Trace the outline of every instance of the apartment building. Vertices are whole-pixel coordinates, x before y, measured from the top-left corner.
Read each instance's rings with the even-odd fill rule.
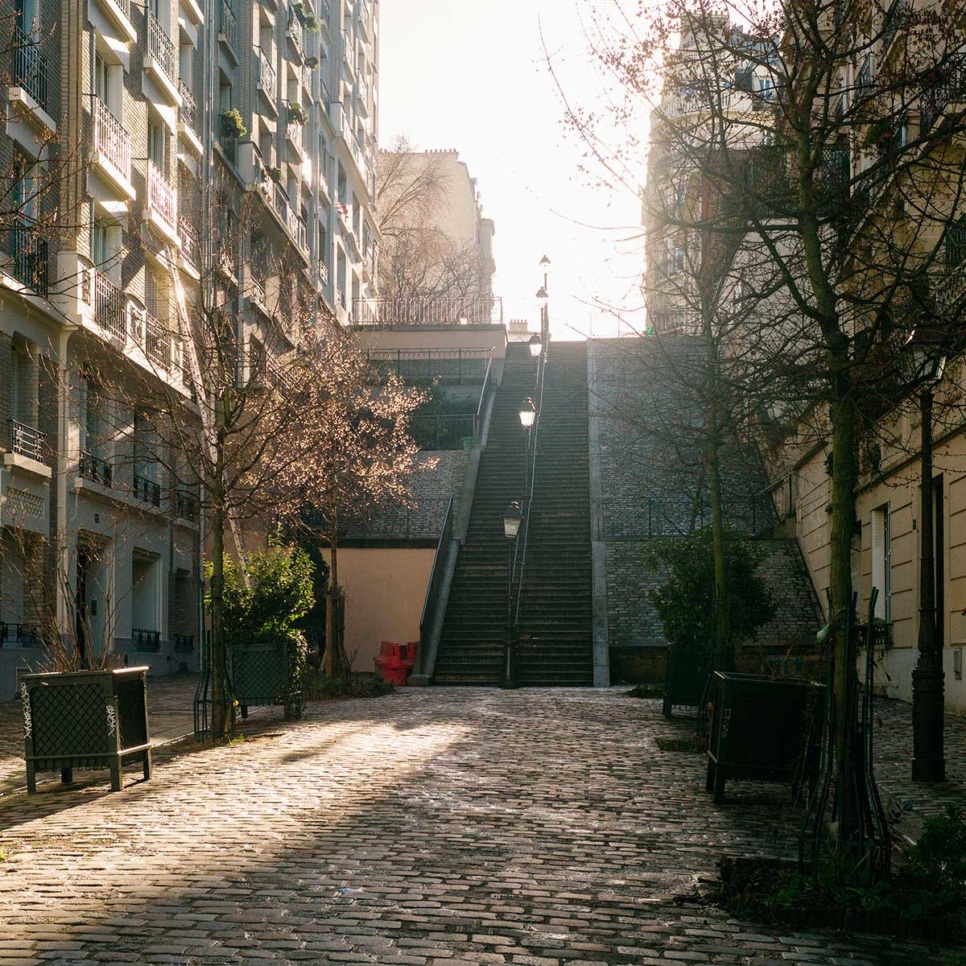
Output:
[[[877,684],[889,695],[910,699],[921,621],[920,577],[931,561],[922,543],[919,387],[906,373],[904,344],[913,328],[935,327],[951,334],[948,352],[956,354],[963,315],[963,91],[962,31],[953,5],[937,0],[796,5],[823,27],[811,38],[770,36],[775,24],[757,24],[751,4],[741,29],[704,20],[672,64],[664,100],[652,127],[646,280],[649,327],[656,332],[694,332],[711,320],[724,359],[741,359],[732,374],[760,372],[744,401],[757,412],[775,512],[795,530],[815,589],[824,606],[844,534],[851,536],[852,576],[860,620],[875,625]],[[966,710],[962,665],[966,634],[961,524],[966,453],[963,442],[962,367],[951,360],[935,392],[934,514],[936,613],[947,709]],[[853,522],[834,494],[835,481],[851,473],[851,445],[856,461]],[[855,418],[847,449],[833,458],[833,424],[847,410]],[[829,354],[837,340],[847,393],[829,375]],[[794,84],[807,75],[813,85],[811,101],[795,101]],[[836,335],[825,343],[817,319]]]
[[[378,245],[372,208],[377,102],[378,8],[373,2],[220,2],[203,6],[192,0],[152,0],[144,7],[122,0],[4,0],[0,14],[12,40],[2,59],[4,122],[0,137],[0,174],[5,186],[0,222],[0,698],[11,695],[17,667],[42,662],[42,642],[55,635],[84,657],[107,649],[161,673],[196,664],[200,638],[204,496],[160,422],[200,420],[195,318],[216,304],[238,349],[238,379],[245,379],[253,353],[281,356],[297,349],[301,328],[324,312],[348,323],[353,298],[372,294]]]

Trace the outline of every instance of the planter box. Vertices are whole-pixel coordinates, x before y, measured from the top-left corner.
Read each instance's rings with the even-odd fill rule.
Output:
[[[295,717],[301,714],[301,690],[289,695],[289,661],[288,644],[284,642],[249,644],[232,644],[229,649],[231,683],[233,696],[240,706],[243,717],[247,717],[248,706],[273,705],[281,704],[292,708]]]
[[[681,706],[698,708],[701,704],[712,668],[710,648],[684,648],[672,645],[668,651],[663,715],[670,718],[674,706]]]
[[[768,678],[755,675],[715,672],[712,679],[710,739],[706,788],[714,793],[715,803],[723,801],[726,781],[732,778],[798,784],[804,779],[812,783],[817,775],[824,717],[825,687],[808,681]]]
[[[150,779],[151,761],[146,688],[146,666],[120,669],[21,675],[19,685],[24,717],[25,753],[28,793],[36,792],[36,772],[60,770],[63,782],[71,782],[73,768],[110,768],[112,790],[121,790],[121,769],[126,765],[141,763],[145,780]]]

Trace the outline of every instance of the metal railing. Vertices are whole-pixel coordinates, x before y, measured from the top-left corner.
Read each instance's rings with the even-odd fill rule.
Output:
[[[145,325],[144,352],[151,363],[166,370],[171,370],[173,361],[172,346],[173,340],[168,327],[160,320],[149,314],[145,315]]]
[[[181,254],[188,263],[197,267],[199,263],[200,250],[198,232],[186,217],[182,213],[178,219],[178,234],[181,245]]]
[[[96,270],[92,270],[93,280],[93,302],[94,318],[98,325],[120,340],[124,340],[126,333],[126,314],[125,295],[123,290],[114,285],[104,274]]]
[[[948,64],[938,72],[939,76],[936,83],[923,92],[920,102],[920,134],[927,134],[951,104],[961,104],[966,98],[966,57],[959,55],[951,58]]]
[[[159,167],[153,161],[147,160],[147,182],[148,204],[174,232],[178,224],[177,211],[177,193],[173,187],[168,181]]]
[[[289,232],[303,251],[308,251],[307,238],[307,229],[305,223],[293,209],[287,195],[276,182],[273,187],[273,203],[276,210]]]
[[[197,522],[198,516],[198,499],[192,494],[180,489],[175,491],[175,514],[177,517],[190,522]]]
[[[502,297],[491,297],[395,298],[353,299],[353,322],[358,325],[402,325],[503,324]]]
[[[234,50],[238,51],[238,23],[236,15],[230,3],[226,0],[222,0],[220,9],[219,32]]]
[[[289,121],[286,126],[286,135],[289,141],[295,148],[301,158],[304,159],[306,154],[303,140],[305,135],[305,130],[304,125],[295,121]]]
[[[758,534],[769,529],[784,520],[795,516],[799,498],[800,479],[797,472],[792,472],[754,494],[751,499],[751,533]]]
[[[434,558],[419,625],[419,659],[423,660],[429,641],[429,635],[437,618],[443,581],[448,548],[452,539],[454,524],[454,507],[455,499],[452,495],[449,500],[436,547]]]
[[[46,434],[39,430],[15,419],[8,419],[9,433],[9,445],[12,452],[40,462],[46,462],[47,446]]]
[[[388,506],[378,509],[369,520],[352,522],[345,529],[343,539],[376,540],[423,541],[436,540],[451,497],[420,499],[415,507]]]
[[[194,650],[194,634],[176,634],[173,635],[174,652],[183,654],[190,653]]]
[[[430,414],[413,416],[410,423],[410,435],[421,449],[432,451],[457,450],[472,444],[476,437],[476,416],[472,413],[467,414]]]
[[[111,487],[113,478],[112,467],[107,461],[88,452],[82,452],[80,456],[79,471],[81,477],[107,487]]]
[[[156,507],[160,507],[161,499],[161,488],[159,484],[138,474],[134,474],[133,479],[133,489],[135,498]]]
[[[162,70],[169,80],[174,81],[177,76],[175,46],[154,14],[148,11],[148,33],[149,53],[159,64]]]
[[[438,379],[475,381],[484,379],[492,353],[490,348],[471,348],[450,350],[418,349],[403,349],[369,350],[367,359],[380,374],[392,373],[403,379],[413,381],[432,381]]]
[[[304,33],[302,23],[295,12],[294,8],[290,6],[288,12],[288,16],[287,33],[296,51],[300,57],[304,57]]]
[[[16,623],[0,622],[0,646],[7,644],[14,644],[18,646],[28,646],[40,644],[40,635],[37,625],[30,623]]]
[[[105,159],[111,163],[128,182],[131,176],[131,138],[119,121],[99,98],[95,97],[93,101],[93,134],[95,150],[104,155]]]
[[[181,117],[193,131],[198,132],[198,119],[197,100],[191,88],[183,78],[179,78],[178,83],[178,89],[181,100]]]
[[[152,629],[140,628],[132,628],[132,640],[135,651],[142,652],[158,652],[160,649],[160,631]]]
[[[16,26],[13,39],[14,49],[14,83],[28,93],[40,107],[46,109],[48,105],[48,62],[39,49],[39,36],[32,36]]]
[[[258,82],[261,88],[273,105],[275,105],[277,100],[277,77],[275,68],[269,60],[265,53],[263,48],[258,47],[258,63],[259,67]]]
[[[490,397],[495,393],[497,387],[492,375],[493,369],[493,361],[491,357],[488,361],[481,390],[474,423],[474,439],[476,443],[483,443],[483,435],[484,421]]]
[[[10,234],[11,239],[12,273],[17,280],[36,291],[40,295],[47,296],[49,289],[49,248],[48,241],[39,235],[35,223],[25,221],[11,229]]]

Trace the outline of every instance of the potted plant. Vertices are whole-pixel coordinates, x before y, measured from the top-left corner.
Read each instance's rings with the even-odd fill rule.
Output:
[[[277,183],[281,183],[283,175],[283,172],[281,166],[276,166],[269,170],[270,177]]]
[[[309,14],[303,18],[303,25],[305,29],[311,32],[318,32],[320,28],[320,22],[315,15]]]
[[[289,105],[288,112],[288,122],[303,125],[307,122],[307,115],[301,104],[296,102]]]
[[[224,597],[224,623],[228,646],[232,694],[244,717],[251,705],[283,705],[286,720],[301,714],[301,680],[305,669],[307,649],[306,639],[297,625],[314,604],[313,565],[307,554],[295,546],[274,546],[265,552],[251,555],[247,561],[247,587],[237,564],[226,562]]]
[[[228,135],[239,139],[245,137],[248,132],[244,124],[242,116],[240,112],[236,107],[231,109],[224,111],[220,115],[224,131]]]
[[[43,590],[37,607],[41,616],[39,636],[46,657],[37,672],[19,674],[18,689],[23,714],[24,746],[28,793],[35,793],[37,772],[60,771],[62,782],[71,783],[74,768],[109,768],[112,790],[120,790],[122,767],[141,763],[145,781],[150,777],[151,759],[147,703],[147,666],[113,667],[120,656],[110,647],[109,629],[115,624],[109,598],[102,601],[104,611],[99,620],[85,599],[79,597],[66,575],[69,571],[65,564],[54,576],[76,618],[60,623],[54,605]],[[87,561],[96,561],[96,547],[84,547]]]

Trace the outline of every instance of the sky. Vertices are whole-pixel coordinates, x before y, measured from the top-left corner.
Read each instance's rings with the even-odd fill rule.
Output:
[[[532,329],[538,328],[539,310],[535,295],[543,280],[540,260],[545,254],[551,261],[548,289],[552,335],[557,339],[623,334],[641,327],[643,311],[638,279],[643,265],[639,201],[632,190],[615,192],[595,186],[593,178],[579,171],[584,148],[563,125],[564,107],[547,64],[547,51],[568,97],[586,107],[593,107],[601,82],[577,11],[587,17],[588,5],[574,0],[380,0],[379,140],[388,147],[396,135],[405,135],[417,149],[456,149],[477,182],[484,214],[496,223],[494,292],[503,297],[504,319],[527,319]],[[624,321],[594,306],[599,301],[622,310]]]

